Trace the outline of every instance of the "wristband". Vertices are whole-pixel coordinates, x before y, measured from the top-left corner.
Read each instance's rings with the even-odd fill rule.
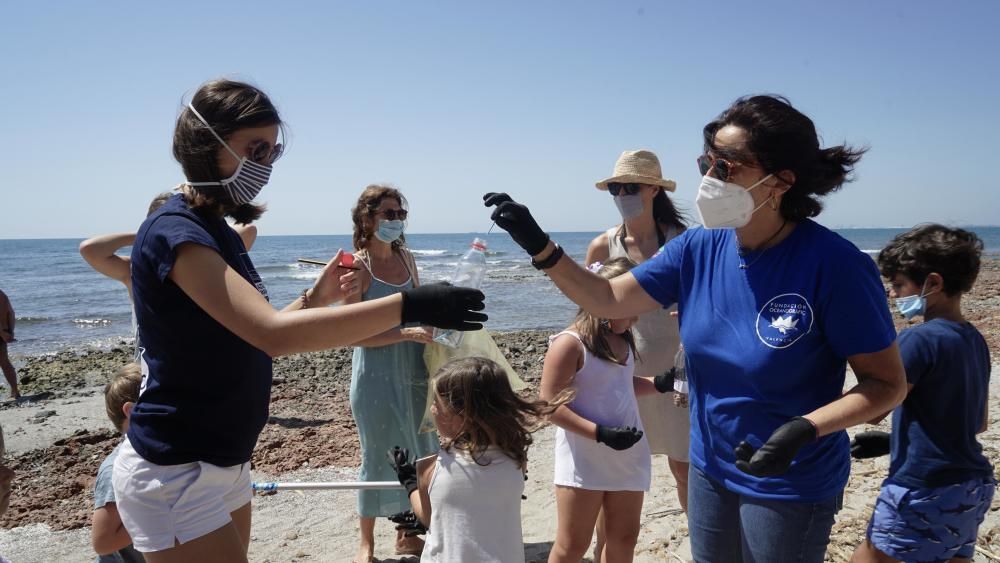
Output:
[[[532,266],[539,270],[544,270],[552,267],[564,256],[564,251],[558,243],[554,243],[554,248],[550,255],[541,261],[537,261],[533,258],[531,261]]]

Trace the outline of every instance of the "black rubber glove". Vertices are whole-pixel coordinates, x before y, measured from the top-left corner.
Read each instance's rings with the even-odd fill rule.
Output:
[[[499,226],[508,232],[514,241],[533,257],[543,251],[551,238],[539,227],[527,207],[514,201],[508,194],[491,192],[483,196],[484,203],[487,207],[496,206],[490,218]]]
[[[609,447],[619,451],[628,449],[638,442],[643,437],[643,431],[638,430],[634,427],[608,427],[597,424],[596,439],[597,443],[603,443]]]
[[[774,431],[766,443],[755,451],[746,441],[742,441],[734,450],[736,458],[736,467],[746,473],[760,477],[765,477],[779,475],[787,471],[796,455],[803,446],[816,440],[817,436],[816,427],[808,420],[802,417],[795,417]]]
[[[868,431],[859,433],[851,440],[850,445],[851,456],[856,459],[863,459],[879,457],[890,453],[890,434],[883,431]]]
[[[389,520],[396,524],[395,529],[402,532],[405,537],[409,537],[426,534],[427,528],[421,523],[412,510],[408,510],[388,516]]]
[[[402,290],[402,323],[415,322],[440,328],[464,331],[478,330],[482,328],[482,323],[488,319],[487,314],[476,312],[484,309],[484,294],[478,289],[456,287],[447,282],[440,282]]]
[[[660,393],[665,393],[673,390],[674,380],[675,368],[670,368],[672,369],[663,374],[654,377],[654,388]]]
[[[399,481],[404,487],[409,495],[418,488],[418,484],[415,464],[409,461],[409,453],[408,449],[397,446],[391,449],[386,453],[390,464],[396,473]]]

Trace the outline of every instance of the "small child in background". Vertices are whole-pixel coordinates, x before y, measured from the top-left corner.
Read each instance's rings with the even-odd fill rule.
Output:
[[[854,552],[853,562],[926,561],[970,561],[973,555],[978,531],[994,495],[995,482],[992,467],[975,436],[986,430],[991,362],[987,344],[979,331],[962,316],[961,295],[970,291],[978,275],[983,242],[972,232],[931,224],[915,228],[894,238],[879,254],[878,262],[882,275],[889,280],[897,310],[907,319],[922,315],[925,321],[901,332],[897,341],[909,384],[907,399],[892,412],[892,432],[861,432],[851,443],[854,458],[876,457],[891,452],[889,475],[882,485],[864,542]]]
[[[525,562],[521,522],[521,503],[527,465],[527,450],[532,441],[531,433],[544,424],[544,418],[569,399],[566,393],[549,402],[525,400],[517,396],[510,386],[507,374],[493,361],[483,358],[459,358],[446,363],[431,380],[432,402],[431,413],[443,444],[437,453],[411,463],[406,449],[394,448],[389,452],[391,462],[407,492],[416,516],[428,529],[421,562],[441,563],[496,562]]]
[[[590,546],[599,512],[603,509],[605,519],[603,553],[595,554],[595,560],[614,562],[632,561],[639,532],[644,493],[650,486],[651,452],[643,433],[636,395],[672,391],[673,379],[670,374],[647,378],[634,376],[635,346],[630,330],[637,318],[599,320],[581,309],[570,327],[551,338],[543,368],[540,396],[544,399],[556,396],[567,389],[576,391],[572,402],[557,409],[550,421],[557,426],[555,453],[555,478],[558,521],[556,538],[548,562],[579,562]],[[610,279],[626,273],[632,268],[626,258],[616,258],[594,266],[598,275]]]
[[[95,510],[92,516],[92,546],[99,555],[95,563],[141,563],[145,561],[141,553],[133,548],[131,539],[123,524],[116,507],[116,502],[112,485],[112,474],[115,460],[122,446],[118,445],[101,464],[95,484]],[[142,375],[139,364],[129,363],[119,369],[111,381],[105,387],[105,402],[107,415],[117,430],[124,435],[128,429],[128,423],[132,408],[138,399]]]

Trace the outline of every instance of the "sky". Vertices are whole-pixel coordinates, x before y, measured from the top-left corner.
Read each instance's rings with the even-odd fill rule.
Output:
[[[270,94],[288,127],[287,148],[259,199],[270,208],[258,223],[261,235],[350,233],[350,209],[366,184],[388,182],[401,189],[410,203],[410,233],[485,231],[491,225],[481,194],[504,190],[527,205],[548,231],[600,231],[620,219],[610,197],[593,185],[610,174],[622,150],[645,148],[658,153],[666,177],[676,180],[675,202],[693,216],[702,128],[740,95],[781,93],[815,122],[825,147],[845,143],[871,148],[856,169],[856,180],[828,197],[818,222],[834,228],[906,226],[931,221],[955,225],[1000,225],[1000,190],[994,165],[1000,121],[999,2],[892,0],[868,2],[761,1],[391,2],[188,2],[5,2],[0,20],[0,131],[0,238],[86,237],[99,233],[136,230],[152,196],[185,180],[170,151],[175,117],[201,83],[219,76],[250,81]]]

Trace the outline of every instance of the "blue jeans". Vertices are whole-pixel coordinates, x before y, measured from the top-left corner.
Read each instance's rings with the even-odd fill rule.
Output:
[[[696,563],[758,563],[823,562],[835,515],[842,506],[842,494],[820,502],[794,502],[757,499],[729,491],[724,485],[709,477],[692,465],[689,471],[688,498],[688,516],[692,554]]]

